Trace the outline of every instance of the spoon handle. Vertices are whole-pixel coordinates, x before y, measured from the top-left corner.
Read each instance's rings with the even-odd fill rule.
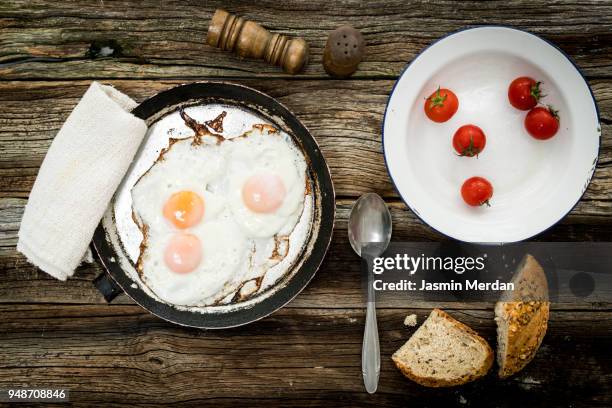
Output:
[[[367,301],[366,320],[362,348],[362,371],[365,388],[368,393],[373,394],[377,389],[380,372],[380,348],[376,314],[375,295],[372,283],[371,275],[368,270],[367,280],[368,284],[367,292],[368,296]]]

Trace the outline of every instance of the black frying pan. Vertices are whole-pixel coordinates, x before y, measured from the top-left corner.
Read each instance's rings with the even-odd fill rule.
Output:
[[[220,312],[214,307],[206,308],[205,313],[178,309],[156,300],[135,284],[118,260],[125,259],[126,255],[116,238],[116,225],[106,217],[96,229],[93,239],[94,246],[107,272],[96,279],[95,283],[108,301],[123,291],[142,307],[163,319],[177,324],[201,328],[226,328],[247,324],[270,314],[282,307],[300,293],[316,273],[328,248],[332,234],[335,212],[335,195],[328,167],[315,140],[304,126],[288,109],[272,98],[254,89],[239,85],[219,82],[204,82],[179,86],[160,93],[146,100],[134,109],[132,113],[146,121],[149,126],[166,113],[175,111],[180,107],[197,104],[218,103],[237,106],[241,109],[253,111],[292,136],[302,150],[309,164],[309,175],[312,181],[314,204],[314,221],[304,250],[292,270],[286,273],[267,296],[258,295],[262,301],[255,299],[246,306]]]

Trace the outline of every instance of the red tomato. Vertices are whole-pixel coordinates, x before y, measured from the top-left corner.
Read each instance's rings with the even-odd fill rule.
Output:
[[[471,177],[464,182],[461,188],[461,195],[466,203],[471,206],[480,206],[485,204],[490,207],[489,199],[491,199],[493,192],[493,188],[490,182],[484,178],[480,177]]]
[[[556,134],[559,128],[559,120],[558,112],[554,110],[551,106],[547,107],[538,107],[534,108],[526,115],[524,123],[526,129],[530,135],[537,139],[544,140],[551,138]]]
[[[458,98],[452,91],[442,88],[438,88],[435,92],[426,99],[424,107],[425,112],[428,118],[435,122],[441,123],[449,120],[458,110]]]
[[[471,157],[476,156],[483,151],[486,144],[486,138],[484,132],[477,126],[469,124],[460,127],[455,133],[453,137],[453,146],[454,148],[460,156],[466,156]]]
[[[533,79],[529,77],[519,77],[512,81],[508,90],[508,97],[511,105],[520,110],[529,110],[536,106],[541,96],[540,86],[541,82],[537,82]]]

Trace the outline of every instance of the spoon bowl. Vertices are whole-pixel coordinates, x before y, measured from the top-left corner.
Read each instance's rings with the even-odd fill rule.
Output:
[[[362,250],[367,247],[368,249],[368,255],[376,257],[383,253],[390,241],[392,232],[392,226],[391,215],[385,202],[377,193],[368,193],[363,195],[356,201],[351,210],[348,225],[348,235],[351,246],[358,255],[362,257]]]

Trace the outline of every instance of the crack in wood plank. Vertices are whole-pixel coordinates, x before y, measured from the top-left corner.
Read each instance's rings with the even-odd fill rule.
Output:
[[[204,45],[205,32],[216,5],[198,2],[182,2],[179,7],[151,0],[140,2],[138,7],[126,7],[123,3],[79,1],[79,5],[47,2],[43,5],[16,0],[8,0],[0,4],[1,31],[3,40],[0,54],[0,79],[36,78],[133,78],[135,71],[140,78],[180,77],[185,78],[250,76],[287,77],[278,70],[265,64],[242,59]],[[531,8],[521,1],[483,3],[479,2],[438,2],[435,6],[425,1],[415,2],[408,7],[402,2],[350,2],[343,6],[319,0],[307,3],[291,1],[278,5],[267,1],[264,7],[253,8],[232,0],[222,3],[227,10],[257,21],[276,32],[303,37],[309,42],[311,50],[310,62],[301,77],[326,77],[321,63],[324,44],[329,31],[344,23],[353,25],[361,30],[368,45],[366,55],[355,78],[393,77],[426,46],[443,35],[462,28],[484,24],[505,24],[534,32],[557,44],[577,61],[586,74],[610,77],[612,62],[612,34],[608,28],[612,23],[612,6],[606,2],[589,1],[573,2],[555,2],[554,8],[537,1]],[[118,46],[106,58],[90,52],[93,43],[114,40]],[[316,29],[312,27],[312,21],[317,21]]]

